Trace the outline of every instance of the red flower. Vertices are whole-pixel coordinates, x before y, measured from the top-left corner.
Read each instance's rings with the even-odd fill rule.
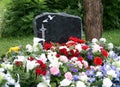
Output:
[[[47,65],[46,64],[42,64],[40,67],[43,69],[46,69],[47,67]]]
[[[15,62],[16,66],[21,66],[23,63],[21,61],[17,61]]]
[[[75,53],[74,50],[70,50],[70,55],[74,56]]]
[[[38,67],[39,68],[35,68],[37,69],[35,70],[37,75],[40,75],[42,73],[42,69]]]
[[[37,60],[37,63],[41,64],[39,65],[42,66],[43,64],[44,63],[40,60]]]
[[[39,67],[35,69],[36,74],[39,75],[46,75],[46,70],[42,70],[41,67]]]
[[[45,50],[49,50],[52,46],[52,43],[45,42],[43,47],[44,47]]]
[[[35,59],[33,57],[29,57],[28,60],[33,61]]]
[[[42,70],[42,74],[41,72],[42,75],[46,75],[47,70],[46,72],[46,70]]]
[[[64,49],[60,49],[59,52],[61,55],[69,56],[68,55],[67,49],[63,48]]]
[[[101,51],[103,56],[108,57],[108,52],[106,50],[102,49]]]
[[[70,56],[73,57],[78,57],[79,55],[79,51],[77,50],[70,50],[69,53],[70,51]]]
[[[56,54],[57,59],[59,56],[60,58],[60,54]]]
[[[80,39],[79,38],[77,42],[80,43],[84,43],[85,41]]]
[[[78,60],[79,62],[80,60],[81,64],[84,59],[83,57],[79,57]]]
[[[82,43],[86,42],[85,41],[80,39],[76,37],[71,36],[70,38],[69,36],[69,40],[71,40],[75,42]]]
[[[76,42],[72,41],[68,41],[66,45],[67,45],[67,47],[73,46],[76,45]]]
[[[85,45],[81,47],[83,48],[81,49],[85,50],[89,48],[90,47]]]
[[[94,64],[97,65],[102,65],[102,58],[98,57],[95,57],[94,60]]]

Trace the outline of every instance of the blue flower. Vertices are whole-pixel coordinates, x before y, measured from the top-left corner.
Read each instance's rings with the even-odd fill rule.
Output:
[[[91,60],[93,59],[92,52],[88,52],[87,55],[88,59]]]
[[[78,81],[79,79],[77,75],[74,75],[73,77],[74,81]]]
[[[87,76],[94,76],[95,72],[94,74],[95,70],[91,69],[86,71]]]
[[[97,79],[93,77],[94,78],[90,78],[89,81],[91,83],[95,81]]]
[[[71,67],[70,70],[71,71],[75,73],[79,72],[78,71],[78,69],[73,67]]]
[[[60,77],[61,75],[61,73],[58,73],[57,76]]]

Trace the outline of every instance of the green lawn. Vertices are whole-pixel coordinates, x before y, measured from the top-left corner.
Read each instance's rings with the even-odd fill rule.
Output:
[[[10,47],[18,46],[23,45],[21,46],[25,47],[25,45],[30,44],[32,44],[33,40],[33,36],[32,35],[30,36],[24,37],[26,36],[22,37],[12,37],[4,38],[0,38],[0,55],[4,54],[5,53],[9,50]]]
[[[33,37],[35,36],[32,35],[30,36],[24,37],[26,36],[22,37],[12,37],[4,38],[0,38],[0,55],[4,54],[5,53],[9,50],[10,47],[22,45],[24,47],[26,46],[24,45],[31,44],[32,44],[33,40]],[[120,37],[119,39],[120,34],[120,30],[115,30],[111,31],[104,31],[103,33],[103,37],[107,39],[107,42],[112,42],[114,45],[119,46],[120,46]]]
[[[120,30],[118,29],[119,30],[115,30],[105,31],[103,33],[103,37],[107,39],[108,42],[112,42],[115,46],[120,46]]]

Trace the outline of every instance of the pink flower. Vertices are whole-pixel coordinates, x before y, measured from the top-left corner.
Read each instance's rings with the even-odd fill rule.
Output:
[[[59,68],[58,67],[54,67],[54,66],[50,68],[50,70],[51,74],[56,75],[59,73]]]
[[[65,56],[60,56],[60,60],[64,62],[64,63],[68,62],[68,58]]]
[[[76,63],[81,70],[83,66],[83,65],[80,61],[75,61],[75,65]]]
[[[66,74],[64,75],[66,79],[71,80],[72,80],[73,76],[72,76],[71,72],[66,72],[68,73],[64,73]]]

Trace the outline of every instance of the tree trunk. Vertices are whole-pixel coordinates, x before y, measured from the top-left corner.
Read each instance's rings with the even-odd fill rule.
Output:
[[[101,0],[84,0],[84,3],[85,7],[84,5],[85,11],[85,18],[84,23],[85,21],[85,27],[86,39],[87,41],[91,41],[93,38],[97,38],[98,39],[102,37],[102,27],[103,29],[102,24],[102,4]]]

